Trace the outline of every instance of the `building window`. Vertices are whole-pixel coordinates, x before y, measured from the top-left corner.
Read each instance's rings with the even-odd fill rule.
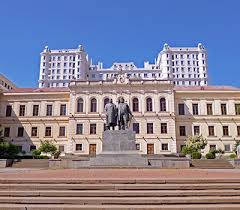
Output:
[[[237,126],[237,136],[240,136],[240,126]]]
[[[80,97],[77,101],[77,112],[83,112],[83,99],[81,98]]]
[[[214,127],[215,126],[208,126],[209,136],[215,136]]]
[[[223,129],[223,136],[229,136],[229,133],[228,126],[224,126],[222,127]]]
[[[10,117],[12,112],[12,106],[11,105],[7,105],[6,108],[6,117]]]
[[[138,98],[133,98],[132,100],[133,108],[132,106],[133,112],[139,112],[139,103]]]
[[[17,136],[19,137],[23,137],[24,129],[23,127],[18,127],[18,132]]]
[[[59,145],[59,150],[61,153],[65,151],[64,145]]]
[[[146,110],[147,112],[151,112],[153,110],[152,107],[152,99],[151,98],[147,98],[146,101]]]
[[[31,135],[32,137],[36,137],[37,135],[37,127],[32,127]]]
[[[161,112],[165,112],[166,110],[166,99],[165,98],[161,98],[160,101],[160,110]]]
[[[82,151],[83,149],[83,145],[81,144],[76,144],[76,151]]]
[[[34,145],[30,145],[30,151],[36,150],[36,146]]]
[[[215,151],[216,149],[216,145],[210,145],[210,151]]]
[[[162,134],[166,134],[167,132],[167,123],[161,123],[161,132]]]
[[[83,134],[83,124],[82,123],[78,123],[76,126],[76,134],[81,135]]]
[[[167,151],[168,149],[168,144],[166,143],[162,143],[161,146],[161,150],[163,151]]]
[[[107,104],[111,101],[110,100],[108,97],[104,99],[104,109],[106,105]]]
[[[140,148],[140,144],[138,142],[136,145],[136,150],[138,150],[139,152]]]
[[[147,123],[147,134],[153,134],[153,123]]]
[[[20,105],[19,114],[19,116],[25,116],[25,105]]]
[[[61,137],[65,137],[65,126],[60,126],[59,129],[59,136]]]
[[[47,105],[46,116],[52,116],[52,105]]]
[[[178,109],[179,115],[185,115],[185,111],[184,104],[178,104]]]
[[[194,115],[198,115],[199,114],[198,111],[198,104],[192,104],[193,114]]]
[[[194,126],[194,135],[199,135],[200,133],[200,126]]]
[[[66,115],[66,104],[61,104],[60,107],[60,116],[62,116]]]
[[[133,131],[134,131],[137,133],[135,134],[139,134],[139,123],[133,123]]]
[[[5,127],[4,130],[4,137],[10,137],[10,127]]]
[[[179,127],[180,131],[180,136],[186,136],[186,131],[185,126],[181,126]]]
[[[45,136],[47,137],[51,137],[51,127],[46,127],[45,130]]]
[[[227,113],[226,104],[221,104],[221,114],[223,115],[227,115]]]
[[[38,116],[39,112],[39,105],[33,105],[33,116]]]
[[[90,126],[90,134],[96,134],[96,123],[91,123]]]
[[[240,115],[240,104],[235,104],[235,111],[236,115]]]
[[[231,148],[230,144],[225,144],[224,147],[224,151],[227,152],[231,152]]]
[[[213,115],[212,104],[207,104],[207,115]]]
[[[97,112],[97,100],[94,98],[91,99],[91,104],[90,111],[93,112]]]

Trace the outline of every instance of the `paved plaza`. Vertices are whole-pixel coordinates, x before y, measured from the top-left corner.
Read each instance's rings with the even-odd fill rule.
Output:
[[[122,179],[126,180],[127,179],[131,180],[136,179],[154,179],[152,180],[161,179],[223,179],[236,179],[240,178],[240,169],[177,169],[161,169],[131,168],[116,168],[108,169],[110,168],[92,169],[60,169],[56,170],[42,169],[22,169],[7,168],[3,169],[0,169],[0,180],[9,179],[17,179],[21,180],[26,179],[51,180],[71,179],[76,180],[97,180]]]

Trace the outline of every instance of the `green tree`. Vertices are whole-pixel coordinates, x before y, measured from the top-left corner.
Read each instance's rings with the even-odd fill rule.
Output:
[[[57,148],[56,145],[51,142],[47,140],[43,141],[41,141],[41,144],[39,148],[39,151],[46,153],[51,153],[49,154],[53,155],[57,152]]]
[[[185,142],[186,146],[187,147],[193,150],[198,151],[202,149],[204,149],[207,144],[207,140],[205,139],[204,139],[202,135],[198,135],[194,136],[188,136]]]

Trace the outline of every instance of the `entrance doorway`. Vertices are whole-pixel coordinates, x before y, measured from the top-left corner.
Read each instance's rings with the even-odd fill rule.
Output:
[[[92,156],[96,156],[96,144],[90,144],[89,147],[89,155]]]
[[[154,144],[147,144],[147,154],[150,155],[154,154]]]

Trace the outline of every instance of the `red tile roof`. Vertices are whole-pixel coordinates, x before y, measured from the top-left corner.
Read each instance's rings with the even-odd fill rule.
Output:
[[[69,88],[65,87],[66,88],[62,87],[56,87],[52,88],[17,88],[7,91],[10,93],[27,93],[42,92],[68,92],[69,90]]]
[[[203,91],[232,91],[236,90],[240,91],[240,88],[235,87],[231,86],[176,86],[175,85],[174,90],[179,91],[200,91],[198,90]]]

